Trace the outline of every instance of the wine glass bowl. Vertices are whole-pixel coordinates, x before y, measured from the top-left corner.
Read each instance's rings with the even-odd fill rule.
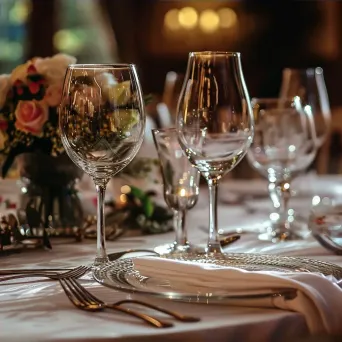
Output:
[[[60,117],[61,137],[67,153],[73,161],[77,165],[94,178],[101,179],[110,178],[125,167],[132,159],[139,150],[144,126],[143,105],[140,87],[137,83],[129,81],[135,73],[134,67],[129,65],[115,66],[93,65],[89,66],[81,65],[68,67],[66,75],[66,82],[63,93],[63,99],[60,109]],[[119,82],[120,78],[128,81]]]
[[[145,122],[144,104],[140,85],[135,66],[130,64],[92,64],[86,65],[69,65],[65,77],[61,104],[59,108],[59,122],[62,142],[66,152],[75,164],[92,177],[95,183],[98,194],[98,207],[97,254],[94,265],[100,265],[108,260],[105,249],[104,220],[104,212],[103,203],[106,186],[110,178],[123,169],[134,157],[140,148],[143,138]]]
[[[316,154],[316,142],[314,128],[308,129],[314,124],[305,116],[298,96],[292,100],[268,99],[253,99],[252,104],[255,121],[255,134],[253,143],[248,153],[248,159],[254,168],[271,180],[281,180],[294,177],[309,166],[314,159]]]
[[[210,197],[210,217],[209,238],[207,253],[222,253],[218,237],[216,191],[219,180],[239,163],[245,155],[251,143],[253,136],[253,119],[248,92],[244,80],[239,53],[204,51],[206,52],[193,52],[189,54],[187,70],[178,104],[177,115],[177,127],[180,144],[191,162],[201,173],[208,182]]]

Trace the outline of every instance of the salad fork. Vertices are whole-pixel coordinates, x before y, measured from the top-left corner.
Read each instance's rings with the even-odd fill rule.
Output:
[[[56,280],[68,277],[69,278],[78,278],[82,276],[90,270],[90,267],[86,266],[80,266],[70,270],[68,270],[62,273],[54,272],[49,272],[51,271],[44,272],[37,270],[36,272],[32,272],[20,274],[17,274],[9,276],[0,276],[0,282],[3,282],[22,278],[33,277],[38,277],[40,278],[45,277],[54,280]]]
[[[158,311],[170,316],[181,322],[196,322],[200,321],[200,319],[196,317],[183,315],[179,314],[179,313],[168,310],[155,305],[138,300],[128,299],[124,299],[126,300],[122,300],[109,304],[112,305],[119,306],[125,304],[136,304],[138,305],[147,307],[156,311]],[[78,282],[74,279],[70,279],[70,283],[74,286],[74,288],[84,295],[86,297],[94,302],[103,303],[103,302],[91,293]]]
[[[110,309],[121,312],[140,319],[149,324],[157,328],[166,328],[174,326],[172,323],[166,322],[145,314],[137,312],[133,310],[121,307],[114,304],[109,304],[105,303],[92,295],[72,278],[59,278],[59,282],[63,289],[65,293],[74,306],[82,310],[94,312],[98,311],[102,311],[106,309]]]

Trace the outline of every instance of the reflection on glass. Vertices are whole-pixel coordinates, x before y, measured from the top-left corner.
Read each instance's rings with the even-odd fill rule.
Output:
[[[328,96],[325,84],[322,68],[318,67],[317,68],[301,69],[295,69],[287,68],[283,70],[283,75],[280,96],[280,98],[285,99],[292,98],[298,95],[301,100],[304,110],[312,113],[315,122],[318,146],[320,147],[324,142],[329,132],[331,121],[331,114]]]

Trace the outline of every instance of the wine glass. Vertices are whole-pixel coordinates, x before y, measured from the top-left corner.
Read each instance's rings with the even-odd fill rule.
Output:
[[[94,263],[94,267],[99,266],[108,261],[105,242],[104,201],[106,186],[110,178],[120,171],[130,163],[140,148],[143,138],[145,122],[145,113],[141,88],[135,66],[131,64],[78,64],[68,66],[65,78],[59,117],[62,142],[67,154],[75,164],[92,177],[95,184],[98,198],[97,205],[97,253]]]
[[[285,99],[292,98],[296,96],[300,97],[304,110],[312,113],[315,123],[318,148],[321,147],[326,139],[330,129],[331,123],[331,114],[328,96],[323,74],[323,69],[319,67],[314,68],[300,69],[284,68],[280,93],[280,98]]]
[[[184,152],[180,146],[178,140],[178,135],[175,128],[157,129],[152,130],[154,140],[158,154],[160,163],[163,180],[164,199],[169,208],[173,209],[174,215],[174,227],[176,234],[176,240],[172,243],[156,247],[154,250],[160,254],[185,253],[194,251],[194,247],[190,245],[187,238],[186,225],[186,214],[188,210],[194,207],[197,202],[199,193],[199,181],[200,175],[197,169],[192,166]]]
[[[179,100],[177,111],[177,127],[180,144],[190,161],[201,173],[208,183],[210,204],[209,211],[209,238],[206,253],[223,253],[219,240],[217,217],[217,191],[219,180],[235,167],[245,155],[252,141],[253,135],[253,117],[248,93],[245,83],[240,60],[240,53],[230,52],[191,52],[189,56],[186,74]]]
[[[247,154],[247,159],[254,168],[269,181],[268,190],[276,212],[271,213],[266,232],[258,236],[260,239],[275,242],[302,238],[308,233],[294,219],[293,215],[289,215],[288,205],[291,195],[291,181],[311,164],[315,157],[317,149],[317,139],[312,112],[304,111],[299,96],[286,100],[280,98],[268,99],[253,99],[252,104],[255,123],[255,133],[253,142]]]

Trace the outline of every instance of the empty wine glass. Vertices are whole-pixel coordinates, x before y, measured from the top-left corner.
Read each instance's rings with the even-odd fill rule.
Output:
[[[124,168],[134,158],[140,147],[143,139],[145,120],[144,104],[140,85],[135,66],[131,64],[118,64],[110,65],[93,64],[89,65],[70,65],[66,72],[60,109],[60,127],[62,142],[67,153],[74,163],[93,178],[96,188],[98,197],[97,206],[97,254],[93,266],[98,266],[108,261],[105,242],[104,201],[106,186],[110,178]]]
[[[186,74],[178,104],[177,115],[177,127],[180,144],[192,164],[196,166],[208,183],[210,204],[209,213],[209,238],[206,253],[222,253],[219,239],[217,217],[217,190],[219,180],[230,171],[242,160],[252,141],[253,135],[253,117],[248,92],[244,80],[239,53],[232,52],[208,52],[191,52],[189,56]]]
[[[197,169],[192,166],[184,152],[180,146],[178,140],[178,135],[175,128],[157,129],[152,130],[154,140],[158,153],[163,179],[164,198],[169,208],[173,209],[174,215],[174,227],[176,234],[176,240],[172,243],[156,247],[154,250],[160,254],[169,254],[177,252],[185,253],[195,250],[188,242],[186,228],[186,214],[188,210],[194,207],[197,202],[199,193],[199,181],[200,175]]]
[[[319,147],[322,146],[329,132],[331,123],[331,114],[328,96],[323,74],[323,69],[317,66],[316,68],[300,69],[287,68],[283,70],[283,74],[280,94],[280,98],[287,99],[299,96],[301,100],[304,110],[312,113],[315,123],[317,139],[317,143]]]
[[[315,157],[317,148],[317,142],[313,117],[311,113],[303,110],[299,97],[287,100],[277,98],[273,99],[253,99],[252,104],[255,123],[255,134],[253,142],[247,154],[247,158],[251,165],[270,181],[268,188],[273,205],[276,211],[270,214],[270,220],[265,232],[258,237],[263,240],[269,240],[273,242],[296,239],[303,237],[309,232],[299,226],[293,216],[289,214],[288,205],[291,195],[291,181],[311,164]]]

